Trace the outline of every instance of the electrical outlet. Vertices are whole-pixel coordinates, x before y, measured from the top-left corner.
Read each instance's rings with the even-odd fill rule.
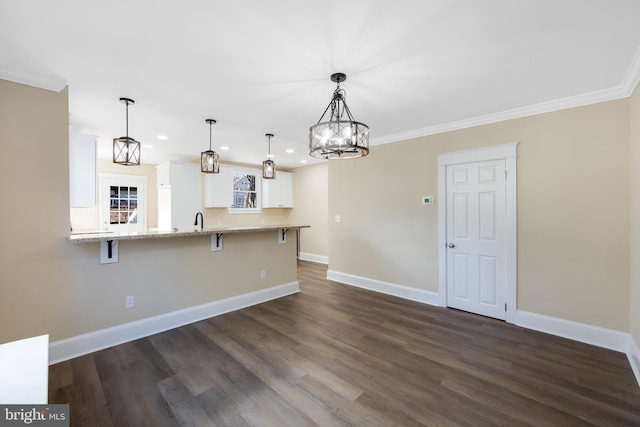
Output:
[[[125,301],[125,308],[131,308],[135,306],[134,296],[126,296]]]
[[[261,279],[265,279],[266,277],[266,271],[264,270],[262,270],[260,274]]]

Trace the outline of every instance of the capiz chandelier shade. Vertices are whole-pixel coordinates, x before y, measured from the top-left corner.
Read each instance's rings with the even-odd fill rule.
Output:
[[[346,80],[346,75],[342,73],[333,73],[330,80],[338,84],[334,92],[331,100],[317,124],[310,127],[309,132],[309,154],[313,157],[325,159],[344,159],[364,157],[369,153],[369,130],[368,126],[360,122],[355,121],[346,103],[346,92],[340,88],[340,83]],[[330,116],[328,121],[322,121],[329,110]]]
[[[270,149],[270,139],[275,135],[269,133],[264,135],[267,136],[269,140],[268,159],[263,161],[262,170],[264,179],[275,179],[276,175],[276,167],[274,162],[271,158]]]
[[[216,123],[216,120],[212,119],[206,119],[205,122],[209,124],[210,128],[209,149],[205,151],[201,152],[201,172],[206,173],[219,173],[219,156],[216,152],[211,149],[211,141],[212,125]]]
[[[134,139],[129,137],[128,132],[128,106],[135,103],[132,99],[126,98],[120,98],[120,101],[126,105],[126,136],[113,139],[113,163],[129,166],[135,166],[140,165],[140,143]]]

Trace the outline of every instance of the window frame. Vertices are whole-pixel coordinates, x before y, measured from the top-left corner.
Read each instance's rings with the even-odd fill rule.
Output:
[[[233,177],[231,185],[232,199],[233,202],[233,195],[234,191],[233,186],[235,179],[236,173],[241,173],[247,175],[254,175],[256,178],[256,201],[257,207],[253,208],[242,208],[230,207],[226,209],[229,214],[254,214],[262,212],[262,172],[260,169],[250,168],[237,167],[233,167]]]

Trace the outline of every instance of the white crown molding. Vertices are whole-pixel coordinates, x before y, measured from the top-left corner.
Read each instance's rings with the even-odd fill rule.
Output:
[[[68,84],[67,80],[57,77],[33,73],[19,72],[0,67],[0,79],[2,79],[51,91],[58,92],[62,91]]]
[[[626,96],[631,96],[640,82],[640,47],[639,47],[626,74],[624,78],[621,86],[624,93],[626,93]]]
[[[435,306],[439,306],[439,297],[438,293],[433,292],[396,284],[381,281],[339,272],[328,269],[327,275],[327,279],[344,284],[357,287],[382,293],[410,300]]]
[[[414,130],[377,138],[373,138],[369,141],[371,146],[379,145],[448,132],[489,124],[551,112],[609,101],[630,97],[640,82],[640,48],[638,48],[621,84],[616,87],[531,105],[501,112]]]
[[[265,289],[168,313],[69,338],[49,343],[49,365],[54,364],[110,347],[212,317],[293,294],[299,292],[299,283],[295,281]]]

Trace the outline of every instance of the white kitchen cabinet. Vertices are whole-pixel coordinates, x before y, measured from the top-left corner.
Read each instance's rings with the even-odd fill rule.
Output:
[[[215,174],[208,173],[204,174],[204,208],[228,208],[232,206],[233,200],[233,185],[234,171],[232,167],[220,166],[220,170],[219,173]]]
[[[158,178],[158,228],[162,230],[177,229],[181,231],[192,230],[199,227],[194,225],[195,216],[197,212],[201,211],[201,182],[199,165],[190,163],[167,162],[157,166]]]
[[[156,166],[157,170],[157,187],[171,187],[171,162],[166,162]]]
[[[293,208],[293,174],[288,172],[283,172],[277,171],[275,179],[262,179],[262,208]]]
[[[97,203],[97,137],[93,135],[75,133],[71,133],[69,140],[69,173],[70,195],[70,207],[75,208],[95,207]]]

